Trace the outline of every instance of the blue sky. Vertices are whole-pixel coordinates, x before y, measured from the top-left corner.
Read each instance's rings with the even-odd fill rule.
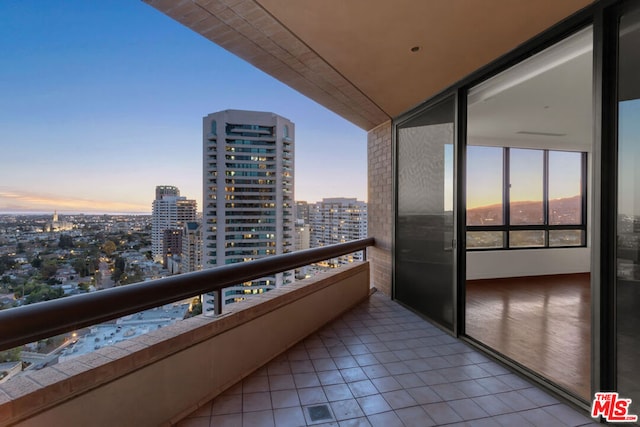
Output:
[[[355,197],[366,201],[366,133],[358,128],[140,1],[130,0],[48,2],[30,0],[14,1],[4,0],[0,5],[0,210],[99,212],[150,211],[155,185],[177,185],[184,196],[197,199],[200,207],[202,195],[202,117],[212,112],[227,109],[271,111],[288,118],[296,124],[296,199],[314,201],[327,197]]]

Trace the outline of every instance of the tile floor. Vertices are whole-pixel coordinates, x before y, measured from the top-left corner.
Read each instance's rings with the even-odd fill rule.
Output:
[[[570,426],[595,425],[591,419],[536,387],[378,292],[368,300],[317,332],[178,423],[178,427],[275,426],[421,426],[449,425],[456,426]]]

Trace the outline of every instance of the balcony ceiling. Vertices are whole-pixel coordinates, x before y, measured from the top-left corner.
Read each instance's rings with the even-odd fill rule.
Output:
[[[590,4],[591,0],[540,0],[536,1],[492,0],[483,1],[469,0],[428,1],[424,0],[296,0],[143,0],[149,4],[367,131],[408,110],[577,11]]]

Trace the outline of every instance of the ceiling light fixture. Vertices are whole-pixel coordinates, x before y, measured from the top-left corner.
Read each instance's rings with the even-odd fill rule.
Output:
[[[557,133],[547,132],[527,131],[518,131],[517,134],[530,135],[541,136],[558,137],[562,137],[568,135],[565,133]]]

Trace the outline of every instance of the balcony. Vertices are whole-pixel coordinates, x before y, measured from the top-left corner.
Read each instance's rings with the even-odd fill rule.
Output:
[[[359,304],[214,398],[180,421],[177,426],[303,426],[307,425],[402,426],[466,425],[471,426],[570,426],[597,425],[590,419],[569,407],[392,300],[380,292],[376,292]]]
[[[0,425],[19,423],[42,425],[95,425],[97,419],[101,425],[160,425],[190,412],[204,399],[210,399],[357,303],[369,295],[369,264],[363,263],[358,268],[342,270],[340,275],[320,276],[259,295],[234,305],[217,317],[198,316],[152,332],[40,370],[30,370],[5,382],[0,389]],[[278,256],[103,291],[5,310],[0,313],[0,347],[4,349],[97,324],[123,316],[211,291],[219,293],[225,287],[307,264],[330,255],[313,250]],[[373,243],[373,239],[364,239],[340,250],[362,250]],[[320,312],[312,309],[319,306],[326,307]],[[143,399],[130,399],[134,396],[148,396]],[[91,413],[86,413],[85,407],[92,407]],[[264,333],[278,330],[277,335]],[[158,411],[158,406],[168,409]],[[115,392],[119,397],[109,396]]]
[[[477,425],[541,425],[585,425],[590,420],[378,292],[371,295],[368,262],[361,262],[262,294],[227,307],[227,311],[215,317],[199,316],[49,367],[29,372],[0,385],[0,425],[182,425],[314,425],[326,422],[354,425],[432,425],[467,421]],[[175,298],[178,288],[182,297],[212,289],[211,282],[221,285],[316,260],[372,245],[372,238],[356,242],[304,251],[221,268],[162,279],[149,286],[135,285],[8,310],[0,314],[2,348],[97,322]],[[147,301],[151,291],[156,301]]]

